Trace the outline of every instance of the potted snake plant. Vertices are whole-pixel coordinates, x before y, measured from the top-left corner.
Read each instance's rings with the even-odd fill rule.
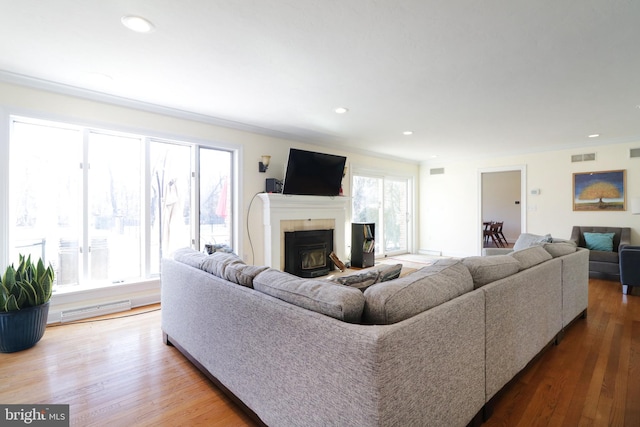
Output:
[[[17,269],[12,264],[6,268],[5,272],[0,278],[0,352],[7,353],[23,350],[34,346],[42,337],[46,328],[49,305],[54,279],[54,271],[50,264],[46,269],[41,258],[35,263],[31,261],[31,257],[20,255]]]

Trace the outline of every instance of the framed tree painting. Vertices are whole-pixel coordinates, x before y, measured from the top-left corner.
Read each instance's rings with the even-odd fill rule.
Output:
[[[626,211],[626,170],[615,170],[609,171],[578,173],[573,173],[573,211]]]

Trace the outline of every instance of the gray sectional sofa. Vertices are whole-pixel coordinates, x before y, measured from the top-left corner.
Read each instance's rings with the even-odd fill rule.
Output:
[[[270,268],[246,265],[235,255],[216,253],[209,256],[185,249],[162,261],[162,329],[165,342],[176,347],[254,417],[258,423],[273,426],[462,426],[479,423],[490,414],[497,393],[576,318],[586,313],[588,290],[588,251],[565,244],[547,244],[500,256],[443,260],[400,278],[391,279],[382,271],[363,271],[352,277],[348,285],[325,279],[302,279]]]

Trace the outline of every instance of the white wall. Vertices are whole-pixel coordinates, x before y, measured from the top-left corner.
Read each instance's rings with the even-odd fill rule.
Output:
[[[538,234],[550,233],[558,238],[569,238],[573,225],[603,225],[632,227],[632,244],[640,244],[640,215],[631,215],[629,198],[640,195],[640,158],[629,158],[629,148],[640,148],[640,141],[634,142],[514,156],[471,160],[452,164],[425,164],[421,166],[420,179],[420,222],[419,247],[421,251],[438,252],[451,256],[467,256],[481,254],[481,234],[478,227],[481,223],[479,171],[483,169],[523,165],[526,169],[526,199],[521,201],[526,211],[526,220],[523,227],[527,232]],[[626,169],[626,184],[627,210],[623,212],[574,212],[572,203],[573,173],[582,172],[615,170]],[[596,161],[571,163],[571,154],[596,153]],[[444,167],[446,172],[441,175],[429,175],[429,168]],[[540,195],[530,195],[532,189],[540,189]]]

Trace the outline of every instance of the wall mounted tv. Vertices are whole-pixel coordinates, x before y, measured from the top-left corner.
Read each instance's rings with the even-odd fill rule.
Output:
[[[346,161],[346,157],[302,150],[291,148],[289,154],[284,183],[283,186],[283,194],[298,195],[335,196],[339,195],[344,168]]]

